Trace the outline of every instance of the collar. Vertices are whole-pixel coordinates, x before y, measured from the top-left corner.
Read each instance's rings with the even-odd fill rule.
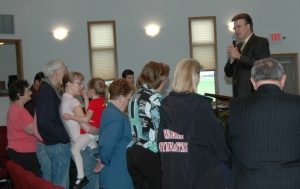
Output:
[[[252,32],[244,41],[246,44],[250,38],[253,34]]]
[[[154,93],[159,93],[154,89],[149,87],[147,84],[143,84],[139,89],[141,90],[144,89],[142,88],[147,89],[153,92]]]
[[[260,93],[260,92],[275,91],[280,92],[278,93],[283,93],[283,92],[280,88],[280,87],[274,84],[264,84],[260,86],[259,86],[256,91]]]
[[[58,88],[47,78],[46,78],[42,81],[48,83],[55,91],[57,95],[57,96],[61,101],[62,96],[58,90]]]

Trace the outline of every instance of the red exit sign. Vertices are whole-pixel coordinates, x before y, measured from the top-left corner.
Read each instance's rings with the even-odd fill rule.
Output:
[[[270,33],[269,36],[269,42],[275,42],[275,43],[283,41],[282,40],[282,34],[280,33]]]

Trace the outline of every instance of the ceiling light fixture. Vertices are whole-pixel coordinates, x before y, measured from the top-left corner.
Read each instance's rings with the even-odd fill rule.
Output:
[[[151,25],[146,26],[145,30],[147,35],[148,35],[152,37],[156,36],[159,32],[160,31],[160,27],[158,25],[154,24],[149,24]]]
[[[58,28],[54,30],[53,33],[54,38],[59,39],[57,40],[61,40],[65,39],[68,35],[68,31],[64,28]]]
[[[232,22],[230,21],[227,25],[230,32],[235,32],[233,28],[234,28],[234,22]]]

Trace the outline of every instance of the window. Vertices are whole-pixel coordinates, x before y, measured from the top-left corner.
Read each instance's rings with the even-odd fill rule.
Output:
[[[14,16],[12,15],[1,15],[0,13],[0,34],[15,34],[14,27]]]
[[[284,71],[286,75],[286,81],[288,81],[289,82],[285,82],[283,90],[284,92],[293,94],[298,95],[300,94],[298,85],[299,87],[298,64],[298,53],[286,53],[284,54],[271,54],[270,57],[275,59],[279,61],[283,67]]]
[[[190,17],[189,20],[190,47],[190,56],[200,62],[203,67],[203,71],[201,71],[200,76],[200,81],[197,92],[200,94],[209,93],[216,94],[216,77],[217,61],[216,38],[216,16],[210,17]]]
[[[103,79],[109,83],[113,80],[117,78],[118,73],[117,72],[117,57],[115,21],[98,21],[96,22],[88,22],[88,26],[89,48],[90,64],[92,77],[99,77]]]

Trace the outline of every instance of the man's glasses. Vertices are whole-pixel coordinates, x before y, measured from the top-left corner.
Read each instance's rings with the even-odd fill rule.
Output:
[[[242,25],[238,25],[234,27],[233,26],[233,30],[239,29],[243,26],[247,25],[249,23]]]
[[[65,74],[69,72],[68,71],[67,69],[63,70],[59,70]]]

